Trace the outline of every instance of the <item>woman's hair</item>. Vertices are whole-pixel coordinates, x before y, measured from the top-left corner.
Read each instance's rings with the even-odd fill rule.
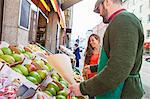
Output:
[[[98,40],[99,43],[100,41],[100,37],[99,36],[95,34],[91,34],[88,39],[88,42],[85,54],[85,58],[84,65],[87,64],[85,65],[90,65],[90,61],[91,57],[93,54],[94,49],[91,45],[90,42],[90,38],[93,37],[97,40]]]

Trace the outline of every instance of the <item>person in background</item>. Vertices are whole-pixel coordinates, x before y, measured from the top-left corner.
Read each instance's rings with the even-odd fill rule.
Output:
[[[77,96],[87,95],[92,96],[96,96],[96,99],[141,99],[144,94],[144,92],[141,81],[140,75],[140,71],[142,63],[143,47],[144,40],[143,27],[140,20],[132,13],[129,12],[125,10],[122,6],[122,0],[97,0],[95,7],[94,12],[99,13],[101,17],[102,15],[103,21],[104,23],[108,23],[109,24],[105,32],[103,40],[103,46],[101,52],[100,60],[98,64],[97,71],[97,75],[87,80],[80,83],[77,83],[70,85],[70,90]]]
[[[98,73],[96,71],[91,73],[91,72],[87,70],[86,72],[86,69],[87,67],[92,66],[97,66],[100,55],[100,48],[101,50],[100,41],[100,37],[96,34],[91,34],[89,37],[87,46],[85,54],[84,66],[83,70],[82,74],[83,72],[83,76],[84,80],[86,80],[96,75]]]
[[[79,67],[79,61],[81,58],[80,54],[80,50],[77,43],[74,44],[75,48],[74,46],[74,52],[73,52],[75,55],[76,63],[76,67],[80,68]]]

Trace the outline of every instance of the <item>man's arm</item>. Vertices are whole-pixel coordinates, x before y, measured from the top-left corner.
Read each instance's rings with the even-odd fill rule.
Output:
[[[115,88],[123,81],[127,78],[131,71],[134,65],[136,55],[138,44],[138,39],[139,39],[138,35],[138,30],[136,26],[131,22],[130,18],[126,17],[127,16],[123,16],[115,19],[113,20],[117,22],[112,23],[110,24],[114,27],[110,27],[112,33],[110,34],[109,35],[110,52],[109,54],[110,56],[105,69],[96,76],[88,80],[81,83],[80,86],[81,93],[84,95],[89,95],[91,96],[100,95]],[[105,40],[104,42],[104,47],[105,45]]]

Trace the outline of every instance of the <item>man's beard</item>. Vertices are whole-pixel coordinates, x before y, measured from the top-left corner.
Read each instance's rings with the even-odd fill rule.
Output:
[[[104,23],[107,24],[109,23],[108,17],[108,13],[107,9],[103,6],[104,8],[104,16],[102,16],[103,20]]]
[[[103,23],[108,24],[109,22],[107,18],[106,17],[102,17],[103,19]]]

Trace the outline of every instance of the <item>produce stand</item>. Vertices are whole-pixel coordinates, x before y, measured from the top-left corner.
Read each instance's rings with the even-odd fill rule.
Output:
[[[47,60],[37,54],[41,53],[45,55],[50,55],[54,54],[52,53],[48,50],[37,43],[31,44],[26,45],[28,46],[18,45],[11,45],[7,42],[1,41],[0,44],[0,99],[27,99],[70,99],[74,97],[74,99],[78,99],[78,97],[76,97],[71,94],[70,93],[68,87],[68,82],[60,76],[60,74],[49,64]],[[80,78],[79,72],[78,74],[75,70],[74,73],[74,79],[79,82],[83,79]]]
[[[70,57],[73,68],[74,67],[76,63],[75,56],[71,50],[62,45],[60,45],[59,48],[59,53],[61,53],[65,54]]]

